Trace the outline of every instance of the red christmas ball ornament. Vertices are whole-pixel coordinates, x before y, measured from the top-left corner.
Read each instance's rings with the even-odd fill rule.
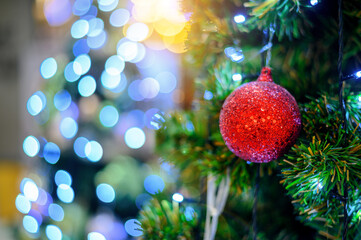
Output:
[[[287,90],[273,82],[270,68],[264,67],[257,81],[246,83],[237,88],[226,100],[223,105],[220,114],[220,130],[223,138],[228,148],[236,155],[244,160],[259,163],[265,163],[279,158],[294,144],[301,130],[301,118],[298,106],[293,96]]]

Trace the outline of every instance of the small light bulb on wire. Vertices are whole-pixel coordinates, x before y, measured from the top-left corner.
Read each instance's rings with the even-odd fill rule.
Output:
[[[319,2],[318,0],[310,0],[310,4],[313,6],[317,5]]]
[[[172,197],[172,199],[176,202],[181,203],[184,199],[183,195],[179,193],[174,193]]]
[[[244,23],[246,19],[244,15],[240,14],[234,16],[234,20],[237,24],[242,23]]]
[[[344,81],[352,79],[360,79],[361,77],[361,70],[358,71],[352,74],[344,76],[342,79],[342,81]]]
[[[240,73],[236,73],[232,75],[232,80],[235,81],[241,81],[243,77],[242,76]]]
[[[361,70],[357,72],[356,71],[355,75],[357,79],[360,78],[361,78]]]

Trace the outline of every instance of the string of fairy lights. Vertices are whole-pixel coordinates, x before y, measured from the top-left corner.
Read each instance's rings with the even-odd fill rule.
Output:
[[[133,151],[145,147],[147,140],[147,129],[154,129],[151,119],[160,109],[156,107],[160,102],[166,105],[173,101],[176,103],[182,100],[177,97],[181,95],[178,85],[174,53],[185,53],[184,43],[188,29],[186,14],[180,13],[178,3],[174,0],[134,0],[122,3],[117,0],[99,0],[95,3],[91,0],[36,0],[36,18],[46,20],[50,26],[57,27],[72,21],[69,33],[72,44],[72,56],[68,59],[63,56],[54,56],[46,58],[40,65],[40,74],[46,84],[53,87],[37,91],[28,98],[26,109],[39,125],[47,129],[46,137],[30,135],[23,140],[23,149],[27,157],[43,159],[46,164],[56,166],[61,159],[63,148],[71,148],[78,158],[92,164],[103,162],[108,148],[96,134],[87,132],[81,126],[83,122],[91,122],[102,130],[110,129],[114,134],[121,137],[125,147]],[[19,212],[23,213],[23,235],[33,239],[46,237],[51,240],[71,239],[64,222],[70,218],[66,213],[77,203],[77,194],[74,189],[72,174],[66,169],[57,169],[53,179],[47,179],[39,173],[30,173],[21,181],[19,194],[16,199],[15,204]],[[93,217],[89,222],[86,235],[88,240],[125,239],[129,236],[138,237],[141,233],[135,219],[129,219],[123,224],[120,220],[104,213]],[[101,203],[106,204],[114,203],[117,193],[117,175],[110,180],[104,174],[111,169],[119,168],[116,163],[109,163],[105,169],[97,174],[95,194]],[[144,181],[144,188],[147,193],[140,193],[134,201],[138,208],[150,199],[150,195],[162,190],[166,187],[163,178],[155,174],[149,174]],[[122,37],[117,42],[112,55],[105,60],[103,70],[97,75],[95,69],[98,64],[97,52],[112,45],[112,38],[115,34]],[[135,80],[127,71],[129,64],[134,64],[140,73]],[[128,111],[120,110],[116,102],[128,103]],[[173,199],[180,202],[182,194],[174,194]],[[130,109],[139,103],[146,108]],[[55,189],[49,189],[48,181],[55,184]],[[113,227],[111,231],[104,231],[105,225]],[[171,174],[168,167],[163,172]]]

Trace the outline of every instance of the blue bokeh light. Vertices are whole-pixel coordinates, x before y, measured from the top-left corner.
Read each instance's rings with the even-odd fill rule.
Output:
[[[127,233],[132,236],[135,237],[137,237],[143,235],[143,232],[141,230],[137,230],[140,228],[140,222],[138,220],[134,219],[131,219],[126,221],[124,226]]]
[[[125,74],[122,73],[121,75],[119,84],[117,85],[113,88],[108,88],[111,92],[116,93],[120,93],[125,90],[126,87],[128,82],[127,83],[127,79],[125,75]]]
[[[24,195],[29,201],[34,202],[38,199],[39,195],[39,191],[38,187],[34,181],[30,179],[26,179],[23,186],[23,193]]]
[[[99,114],[100,121],[103,126],[107,127],[111,127],[115,126],[119,119],[119,114],[116,108],[112,106],[107,106],[103,107]]]
[[[58,170],[55,175],[54,179],[57,186],[61,185],[62,184],[68,185],[71,186],[72,182],[72,178],[70,174],[67,171],[63,170]]]
[[[88,33],[89,29],[89,25],[88,21],[87,21],[83,19],[78,19],[80,20],[75,21],[72,26],[71,29],[71,36],[76,39],[82,38],[83,37]]]
[[[31,209],[31,203],[23,194],[19,194],[16,198],[15,203],[15,205],[19,212],[23,213],[24,214],[28,214]]]
[[[60,149],[55,143],[49,142],[45,144],[43,152],[43,156],[46,161],[51,164],[56,164],[58,161],[60,157]]]
[[[39,196],[36,202],[38,205],[39,206],[45,206],[47,203],[52,201],[52,199],[48,199],[48,194],[44,189],[40,188],[39,189]]]
[[[93,18],[89,20],[89,31],[87,35],[90,37],[95,37],[99,35],[104,29],[104,21],[102,19],[98,18]]]
[[[65,68],[64,72],[64,76],[67,81],[69,82],[73,82],[77,81],[80,77],[80,75],[76,73],[75,74],[74,67],[74,62],[69,62]]]
[[[71,2],[68,0],[53,0],[49,1],[46,1],[44,5],[44,14],[47,21],[51,26],[59,26],[63,24],[69,20],[72,14],[71,7],[72,9]]]
[[[38,95],[33,95],[28,99],[27,104],[27,109],[30,114],[34,116],[35,116],[41,112],[43,108],[43,103],[41,99]]]
[[[91,6],[92,0],[76,0],[74,3],[72,10],[73,14],[77,16],[81,16],[87,13],[89,10]]]
[[[40,73],[41,75],[44,79],[48,79],[54,76],[57,70],[57,63],[55,59],[51,57],[44,60],[41,64],[40,69]]]
[[[73,202],[74,198],[74,192],[70,185],[64,184],[60,184],[57,189],[57,195],[60,201],[61,201],[65,203],[69,203]]]
[[[107,40],[107,34],[105,30],[104,29],[101,33],[96,36],[92,37],[88,37],[87,39],[87,43],[89,47],[89,48],[94,49],[98,49],[102,47],[103,47]]]
[[[74,56],[78,56],[82,54],[88,54],[90,50],[89,45],[88,47],[87,40],[85,39],[78,39],[80,40],[76,41],[73,47],[73,52]]]
[[[113,10],[117,7],[119,0],[98,0],[98,7],[101,11],[108,12],[112,11]]]
[[[85,146],[85,154],[89,161],[93,162],[97,162],[102,158],[103,154],[103,149],[101,145],[96,141],[89,141]]]
[[[26,231],[33,234],[38,232],[39,228],[39,225],[37,221],[34,217],[27,215],[23,217],[23,226]]]
[[[150,99],[154,98],[158,95],[160,88],[158,81],[153,78],[147,77],[140,82],[139,87],[139,92],[142,96],[143,98]]]
[[[117,87],[120,83],[121,79],[121,74],[114,75],[110,75],[107,71],[103,71],[101,77],[101,82],[103,86],[107,89],[113,89]]]
[[[205,96],[203,96],[205,100],[211,100],[213,97],[213,93],[211,91],[205,90],[204,95]]]
[[[28,214],[30,216],[34,217],[36,220],[39,226],[41,225],[43,221],[43,217],[41,213],[37,210],[33,209],[32,208]]]
[[[85,158],[86,156],[85,152],[85,148],[86,144],[90,141],[84,137],[80,137],[76,139],[74,143],[74,151],[78,157]]]
[[[160,88],[159,91],[161,93],[169,93],[173,91],[176,88],[177,84],[177,80],[175,76],[175,75],[170,72],[162,72],[158,74],[157,75],[155,78],[159,83]]]
[[[118,75],[124,70],[125,64],[124,60],[119,56],[118,55],[114,55],[110,57],[109,57],[106,62],[105,65],[105,70],[108,74],[113,75]]]
[[[133,41],[130,41],[126,38],[124,38],[120,40],[117,45],[117,54],[125,60],[123,61],[131,61],[135,59],[137,57],[138,53],[138,43]]]
[[[64,90],[61,90],[54,95],[54,105],[57,110],[61,111],[65,111],[70,105],[72,101],[70,93],[66,90],[62,89]]]
[[[59,227],[58,227],[54,225],[48,225],[45,230],[46,236],[47,236],[49,240],[61,240],[63,237],[62,232]]]
[[[78,125],[76,121],[73,118],[69,117],[65,117],[61,122],[59,127],[60,129],[60,131],[63,137],[69,139],[73,138],[76,134],[78,130]]]
[[[84,77],[79,81],[78,88],[79,94],[84,97],[88,97],[92,95],[95,92],[96,88],[96,83],[95,79],[91,76],[88,75]]]
[[[145,190],[151,194],[155,194],[163,191],[165,187],[165,184],[163,180],[160,176],[156,175],[151,175],[145,178],[144,183]]]
[[[126,145],[130,148],[134,149],[138,149],[142,147],[144,145],[146,138],[145,134],[143,130],[137,127],[134,127],[129,129],[125,132],[125,136],[124,137]]]
[[[114,201],[115,197],[115,193],[114,189],[111,185],[104,183],[97,185],[96,192],[97,196],[99,199],[101,201],[105,203],[109,203]]]
[[[145,58],[146,54],[146,50],[145,46],[141,43],[138,42],[137,45],[137,54],[135,58],[128,61],[132,63],[137,63],[141,61]]]
[[[106,238],[101,233],[97,232],[90,232],[87,237],[87,240],[106,240]]]
[[[79,110],[78,105],[74,102],[72,101],[69,107],[64,111],[60,112],[62,117],[64,118],[69,117],[70,117],[76,120],[77,118],[78,120],[79,114]]]
[[[40,148],[40,144],[38,140],[38,139],[33,136],[29,136],[27,137],[26,137],[23,143],[23,149],[26,155],[30,156],[28,157],[33,157],[37,155],[39,152]]]
[[[53,203],[49,205],[48,210],[49,217],[55,221],[62,221],[64,218],[64,212],[63,208],[60,205]]]
[[[39,114],[46,106],[47,101],[44,93],[40,91],[37,91],[28,99],[27,104],[27,109],[30,115],[35,116]]]
[[[133,80],[129,85],[128,90],[128,94],[131,99],[135,101],[140,101],[144,100],[144,97],[140,94],[139,90],[141,82],[141,80]]]
[[[129,21],[130,15],[129,11],[126,9],[117,9],[110,15],[110,19],[109,20],[111,25],[115,27],[121,27],[123,26]]]
[[[82,55],[77,56],[74,61],[73,68],[78,62],[80,69],[80,75],[82,75],[86,74],[89,70],[91,66],[91,61],[90,57],[86,54],[82,54]],[[75,71],[77,74],[79,73]]]

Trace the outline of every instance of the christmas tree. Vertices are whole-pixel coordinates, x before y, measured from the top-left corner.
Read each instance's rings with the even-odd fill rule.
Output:
[[[360,119],[361,41],[361,2],[356,0],[346,1],[326,1],[272,0],[260,1],[226,0],[183,0],[181,4],[190,17],[190,27],[183,64],[187,76],[194,76],[194,97],[192,103],[184,106],[182,110],[155,115],[154,124],[157,128],[157,152],[162,156],[164,161],[180,171],[180,181],[171,201],[170,191],[159,194],[142,210],[139,218],[145,239],[360,239],[360,202],[361,164]]]

